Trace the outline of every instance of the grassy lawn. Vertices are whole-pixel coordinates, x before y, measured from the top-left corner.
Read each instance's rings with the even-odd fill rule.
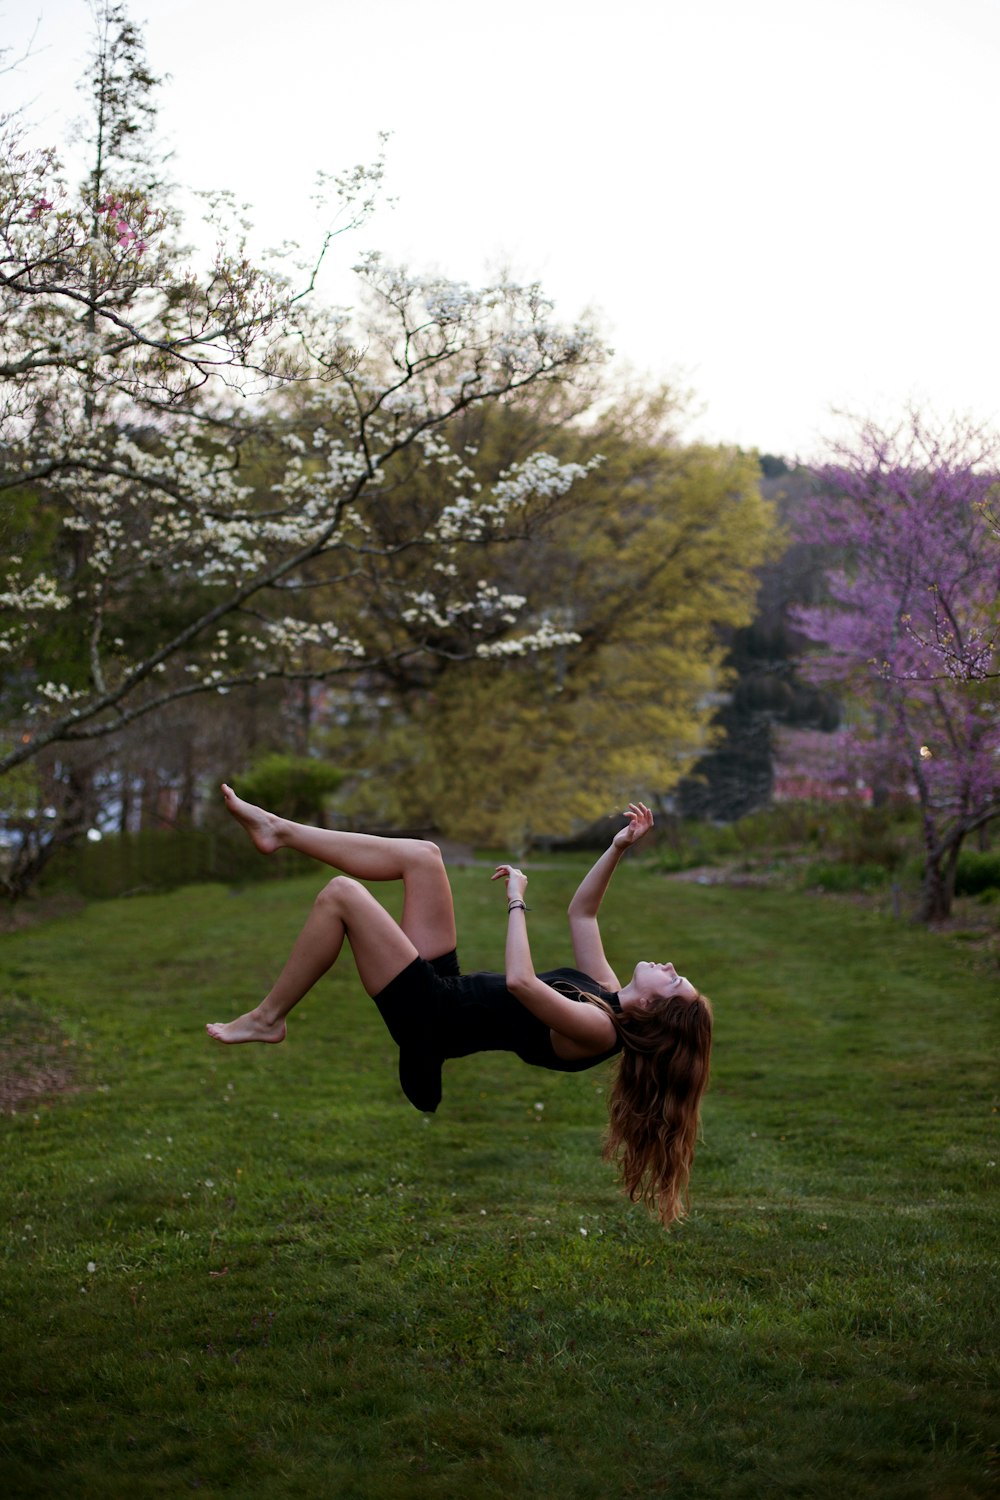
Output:
[[[425,1119],[398,1092],[391,1044],[347,960],[296,1013],[284,1047],[220,1049],[203,1038],[203,1021],[228,1018],[260,997],[323,876],[237,890],[205,886],[98,905],[0,940],[0,1019],[26,1046],[10,1065],[69,1069],[76,1087],[3,1116],[3,1491],[16,1497],[212,1494],[378,1500],[388,1497],[869,1496],[945,1500],[994,1494],[1000,1481],[997,964],[975,943],[914,930],[841,899],[677,883],[628,863],[606,903],[606,948],[621,972],[640,956],[672,958],[715,999],[716,1059],[688,1223],[668,1234],[622,1199],[599,1153],[607,1072],[557,1076],[493,1055],[448,1063],[441,1110]],[[502,956],[503,903],[481,869],[453,871],[464,967],[496,967]],[[562,912],[583,864],[568,860],[531,878],[531,933],[538,967],[568,961]]]

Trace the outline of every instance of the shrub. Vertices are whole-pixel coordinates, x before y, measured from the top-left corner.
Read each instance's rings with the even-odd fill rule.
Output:
[[[711,864],[740,852],[743,847],[736,830],[736,825],[721,825],[674,819],[659,826],[656,850],[656,866],[666,874],[692,868],[704,864]]]
[[[990,889],[1000,889],[1000,851],[981,852],[972,850],[963,850],[959,856],[956,872],[955,891],[956,895],[975,895]]]
[[[831,805],[797,801],[777,804],[748,815],[732,826],[743,851],[765,848],[796,846],[826,843],[830,820],[835,810]]]
[[[280,815],[301,822],[321,824],[323,820],[323,804],[325,796],[338,788],[348,773],[317,759],[274,753],[265,757],[239,778],[237,788],[239,795]]]
[[[778,848],[822,851],[831,860],[858,865],[876,865],[888,871],[897,871],[905,859],[914,839],[914,815],[911,805],[890,803],[877,808],[868,807],[855,801],[847,800],[841,802],[795,802],[781,803],[743,818],[732,829],[746,852]]]
[[[885,885],[888,879],[888,872],[884,866],[872,863],[861,864],[827,861],[820,861],[810,865],[806,871],[805,880],[808,886],[831,892],[847,892],[868,890]]]
[[[153,891],[166,891],[188,884],[215,880],[237,885],[252,880],[279,878],[284,873],[281,862],[260,859],[241,830],[233,826],[207,829],[159,829],[106,836],[98,842],[86,842],[57,851],[40,880],[41,890],[70,889],[89,899],[106,899]]]

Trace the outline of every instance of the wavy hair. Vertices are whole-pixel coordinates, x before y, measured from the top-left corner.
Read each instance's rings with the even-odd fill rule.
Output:
[[[618,1014],[598,1001],[612,1019],[623,1045],[609,1101],[609,1127],[603,1151],[604,1159],[617,1164],[624,1188],[633,1202],[642,1202],[667,1226],[686,1214],[688,1183],[699,1131],[701,1099],[709,1081],[713,1014],[708,998],[698,994],[692,1001],[675,996],[655,998],[645,1009]]]

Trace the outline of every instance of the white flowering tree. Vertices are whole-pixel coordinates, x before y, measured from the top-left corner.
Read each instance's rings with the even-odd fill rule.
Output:
[[[17,116],[0,122],[0,663],[4,707],[0,777],[108,736],[173,702],[276,678],[327,679],[410,653],[440,649],[490,656],[568,642],[539,600],[499,595],[487,579],[460,590],[454,559],[538,520],[583,471],[537,454],[484,482],[448,437],[459,413],[539,382],[569,378],[600,353],[588,330],[558,328],[539,289],[502,280],[483,288],[410,274],[369,253],[357,266],[363,314],[313,306],[315,269],[256,266],[223,194],[209,204],[220,247],[203,275],[177,244],[177,226],[147,148],[156,84],[124,4],[105,0],[97,9],[96,47],[86,83],[93,98],[92,167],[81,188],[70,185],[54,151],[32,147]],[[390,642],[374,627],[356,583],[377,577],[377,560],[413,553],[409,602]],[[381,180],[381,161],[328,181],[340,215],[326,240],[365,218]],[[437,476],[436,504],[402,512],[390,538],[370,517],[416,466]]]

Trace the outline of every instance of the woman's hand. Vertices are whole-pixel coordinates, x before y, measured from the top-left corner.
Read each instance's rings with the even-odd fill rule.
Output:
[[[653,827],[653,814],[643,803],[630,803],[625,815],[629,820],[628,825],[617,832],[612,841],[613,847],[621,851],[637,842]]]
[[[508,901],[517,900],[523,900],[527,884],[527,877],[520,869],[508,864],[501,864],[496,867],[495,873],[490,878],[494,881],[501,879],[506,880],[506,891]]]

